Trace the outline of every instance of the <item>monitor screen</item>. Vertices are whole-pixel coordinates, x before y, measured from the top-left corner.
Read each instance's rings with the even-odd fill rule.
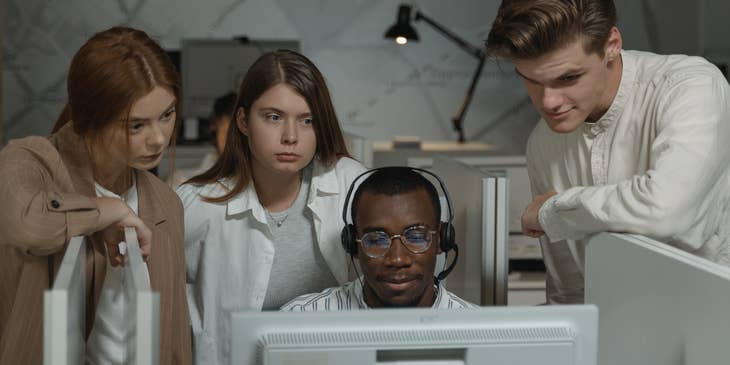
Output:
[[[589,305],[569,306],[509,307],[484,307],[472,310],[447,311],[419,308],[370,310],[338,312],[239,312],[232,315],[233,336],[231,345],[233,364],[281,365],[334,364],[367,365],[378,364],[471,364],[550,365],[596,365],[598,312],[596,307]]]
[[[182,108],[185,118],[208,118],[211,113],[215,99],[231,91],[237,91],[239,85],[248,69],[263,53],[280,49],[299,50],[299,42],[282,40],[251,40],[244,38],[240,40],[210,39],[188,39],[182,41],[181,58],[181,70],[183,85],[183,97]]]

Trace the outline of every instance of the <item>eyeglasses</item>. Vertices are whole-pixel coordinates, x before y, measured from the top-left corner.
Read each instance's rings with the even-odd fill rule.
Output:
[[[364,253],[371,258],[378,258],[384,256],[390,248],[393,239],[399,238],[401,242],[411,253],[418,254],[426,252],[431,245],[432,239],[432,235],[437,232],[434,230],[428,230],[426,227],[420,226],[406,228],[401,234],[391,235],[382,231],[373,231],[365,233],[360,239],[356,240],[361,246]]]

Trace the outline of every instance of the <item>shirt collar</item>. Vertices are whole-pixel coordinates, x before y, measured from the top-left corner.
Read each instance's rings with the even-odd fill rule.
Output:
[[[352,294],[356,299],[359,309],[372,309],[367,304],[364,299],[363,288],[362,283],[364,279],[364,276],[360,276],[355,282],[352,288]],[[448,308],[448,302],[445,298],[445,288],[440,281],[436,288],[436,297],[432,306],[430,307],[433,309],[443,309]]]
[[[262,223],[266,223],[266,213],[259,200],[253,183],[249,183],[245,190],[236,196],[227,201],[227,215],[229,216],[243,213],[250,210],[255,218]],[[311,183],[309,189],[310,201],[317,193],[334,194],[340,193],[334,165],[330,166],[325,166],[316,157],[313,161]],[[218,182],[229,191],[235,186],[235,182],[231,179],[226,179]]]
[[[97,197],[112,197],[120,199],[124,201],[132,210],[135,214],[139,215],[138,202],[137,187],[137,183],[136,174],[132,172],[132,186],[121,196],[105,188],[97,182],[95,182],[95,189]]]
[[[624,108],[633,88],[635,81],[635,75],[636,69],[635,65],[636,61],[633,54],[621,51],[622,63],[622,73],[619,87],[612,103],[609,108],[599,120],[593,123],[585,123],[585,133],[593,137],[601,133],[605,132],[614,121],[619,118]]]

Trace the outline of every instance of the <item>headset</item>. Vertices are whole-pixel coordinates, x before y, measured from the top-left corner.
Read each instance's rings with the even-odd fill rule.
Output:
[[[437,284],[448,276],[455,266],[458,258],[458,246],[455,241],[455,232],[453,224],[454,215],[450,198],[444,183],[439,176],[427,170],[411,167],[390,166],[372,169],[359,174],[353,181],[348,190],[342,213],[342,217],[344,224],[341,234],[341,242],[344,249],[351,257],[356,255],[358,251],[358,244],[356,240],[357,232],[355,225],[347,222],[347,212],[350,204],[350,200],[358,181],[364,176],[372,174],[378,171],[395,168],[403,168],[417,173],[423,176],[424,174],[433,177],[438,183],[445,197],[448,210],[448,222],[442,222],[439,233],[441,251],[448,256],[449,251],[454,250],[455,257],[449,267],[439,273],[434,279]]]

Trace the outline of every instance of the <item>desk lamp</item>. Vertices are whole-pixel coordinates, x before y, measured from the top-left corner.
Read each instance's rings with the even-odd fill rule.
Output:
[[[458,134],[458,142],[465,142],[463,127],[463,121],[465,117],[467,109],[471,101],[486,58],[486,54],[483,49],[472,45],[461,38],[418,10],[416,10],[414,20],[418,21],[422,20],[431,26],[447,38],[454,42],[465,51],[478,59],[478,64],[466,94],[461,104],[456,113],[451,119],[453,128]],[[410,25],[412,7],[408,5],[400,5],[397,17],[397,22],[386,31],[384,38],[393,39],[400,45],[405,45],[410,40],[415,41],[419,41],[419,37],[415,29]]]

